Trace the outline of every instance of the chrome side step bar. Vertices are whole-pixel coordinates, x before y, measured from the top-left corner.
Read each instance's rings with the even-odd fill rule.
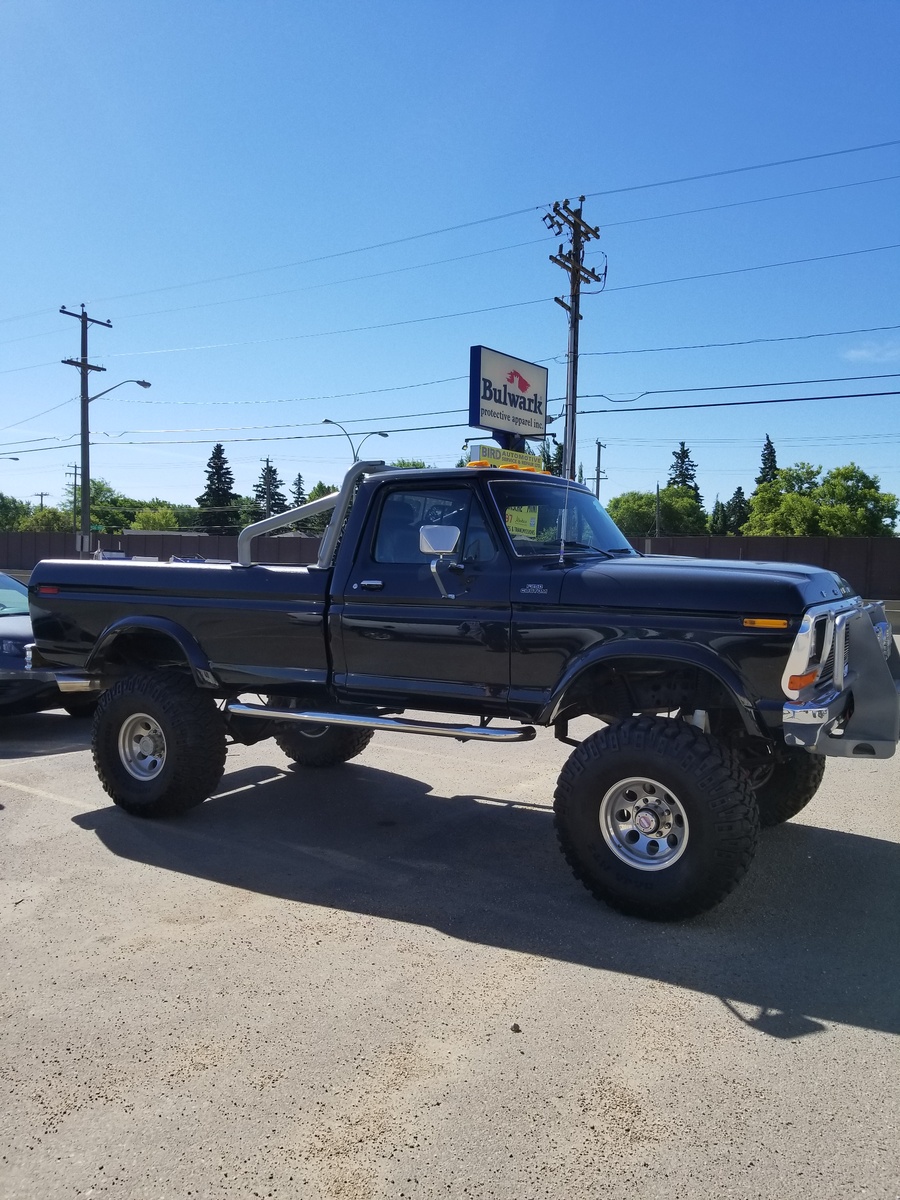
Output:
[[[474,740],[494,742],[516,742],[533,740],[537,733],[533,727],[494,729],[481,726],[453,725],[434,722],[343,713],[281,709],[260,705],[230,702],[225,707],[226,714],[281,722],[285,721],[336,726],[369,728],[378,731],[416,734],[456,738],[461,741]]]

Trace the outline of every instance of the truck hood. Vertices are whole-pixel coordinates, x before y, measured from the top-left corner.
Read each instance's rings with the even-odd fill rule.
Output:
[[[694,613],[757,615],[800,615],[808,606],[855,595],[849,584],[834,573],[814,566],[800,564],[722,560],[650,555],[601,560],[591,559],[573,566],[563,581],[560,600],[564,604],[652,610],[682,611]]]

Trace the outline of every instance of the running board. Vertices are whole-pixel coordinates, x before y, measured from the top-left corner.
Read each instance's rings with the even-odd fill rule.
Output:
[[[533,740],[537,734],[533,726],[526,726],[516,729],[494,729],[482,726],[451,725],[421,721],[356,714],[271,708],[267,706],[231,702],[226,705],[226,714],[281,722],[285,721],[336,726],[368,728],[378,731],[450,737],[463,741],[472,740],[495,742],[516,742]]]

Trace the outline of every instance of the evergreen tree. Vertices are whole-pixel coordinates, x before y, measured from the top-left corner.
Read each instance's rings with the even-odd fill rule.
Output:
[[[237,532],[239,495],[234,491],[234,477],[226,458],[222,444],[218,442],[214,447],[206,468],[207,486],[203,493],[197,497],[197,503],[202,511],[197,525],[212,534],[231,534]]]
[[[540,452],[542,463],[542,469],[556,476],[561,476],[563,469],[563,447],[560,443],[555,443],[551,451],[549,440],[544,440],[541,444],[541,448]]]
[[[761,454],[761,464],[760,473],[755,480],[757,487],[766,483],[771,483],[776,480],[778,469],[775,448],[768,434],[766,434],[765,442]]]
[[[750,503],[739,485],[724,507],[725,513],[726,532],[737,536],[741,535],[743,526],[749,518],[750,510]]]
[[[289,506],[282,489],[284,485],[278,474],[277,469],[267,460],[261,471],[259,479],[254,488],[254,498],[262,516],[273,515],[285,511]]]
[[[307,496],[305,490],[302,474],[298,473],[291,486],[292,507],[298,507],[307,501]]]
[[[698,503],[702,505],[702,499],[696,481],[697,466],[683,440],[677,450],[672,453],[674,461],[669,470],[667,487],[672,488],[683,488],[690,491]]]
[[[725,535],[729,532],[727,520],[727,513],[726,506],[721,502],[717,495],[708,524],[709,533],[714,536],[721,536]]]

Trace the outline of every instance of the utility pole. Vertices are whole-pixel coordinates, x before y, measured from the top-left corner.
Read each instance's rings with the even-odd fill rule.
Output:
[[[551,211],[545,214],[543,219],[548,228],[559,236],[567,229],[570,237],[570,249],[566,253],[561,242],[558,254],[549,256],[551,261],[567,272],[570,283],[569,300],[556,296],[554,301],[567,311],[569,321],[563,471],[565,477],[574,479],[576,474],[576,417],[577,393],[578,342],[581,284],[593,282],[603,286],[606,276],[605,264],[601,273],[584,266],[584,247],[586,243],[600,236],[599,227],[590,227],[582,218],[582,206],[586,197],[580,196],[578,208],[573,210],[567,199],[553,204]]]
[[[40,490],[40,492],[33,494],[39,498],[39,502],[40,511],[43,511],[44,503],[43,505],[44,497],[51,494]]]
[[[88,329],[90,324],[97,324],[112,329],[111,322],[89,317],[82,303],[80,314],[72,312],[61,306],[60,313],[76,318],[81,322],[81,352],[80,359],[61,360],[64,364],[74,366],[80,371],[81,381],[80,399],[81,469],[82,484],[81,493],[80,552],[87,557],[91,549],[89,430],[89,372],[94,371],[105,371],[106,368],[90,364],[88,360]]]
[[[78,510],[77,500],[78,490],[78,480],[79,468],[77,464],[69,464],[70,469],[65,472],[66,477],[73,476],[73,531],[77,536],[78,528],[77,516]]]
[[[266,500],[266,518],[271,517],[271,481],[270,460],[268,455],[265,461],[265,478]]]
[[[596,442],[596,458],[595,487],[594,489],[596,498],[599,500],[600,490],[600,484],[601,480],[606,479],[606,475],[601,471],[601,451],[607,446],[598,440]]]

